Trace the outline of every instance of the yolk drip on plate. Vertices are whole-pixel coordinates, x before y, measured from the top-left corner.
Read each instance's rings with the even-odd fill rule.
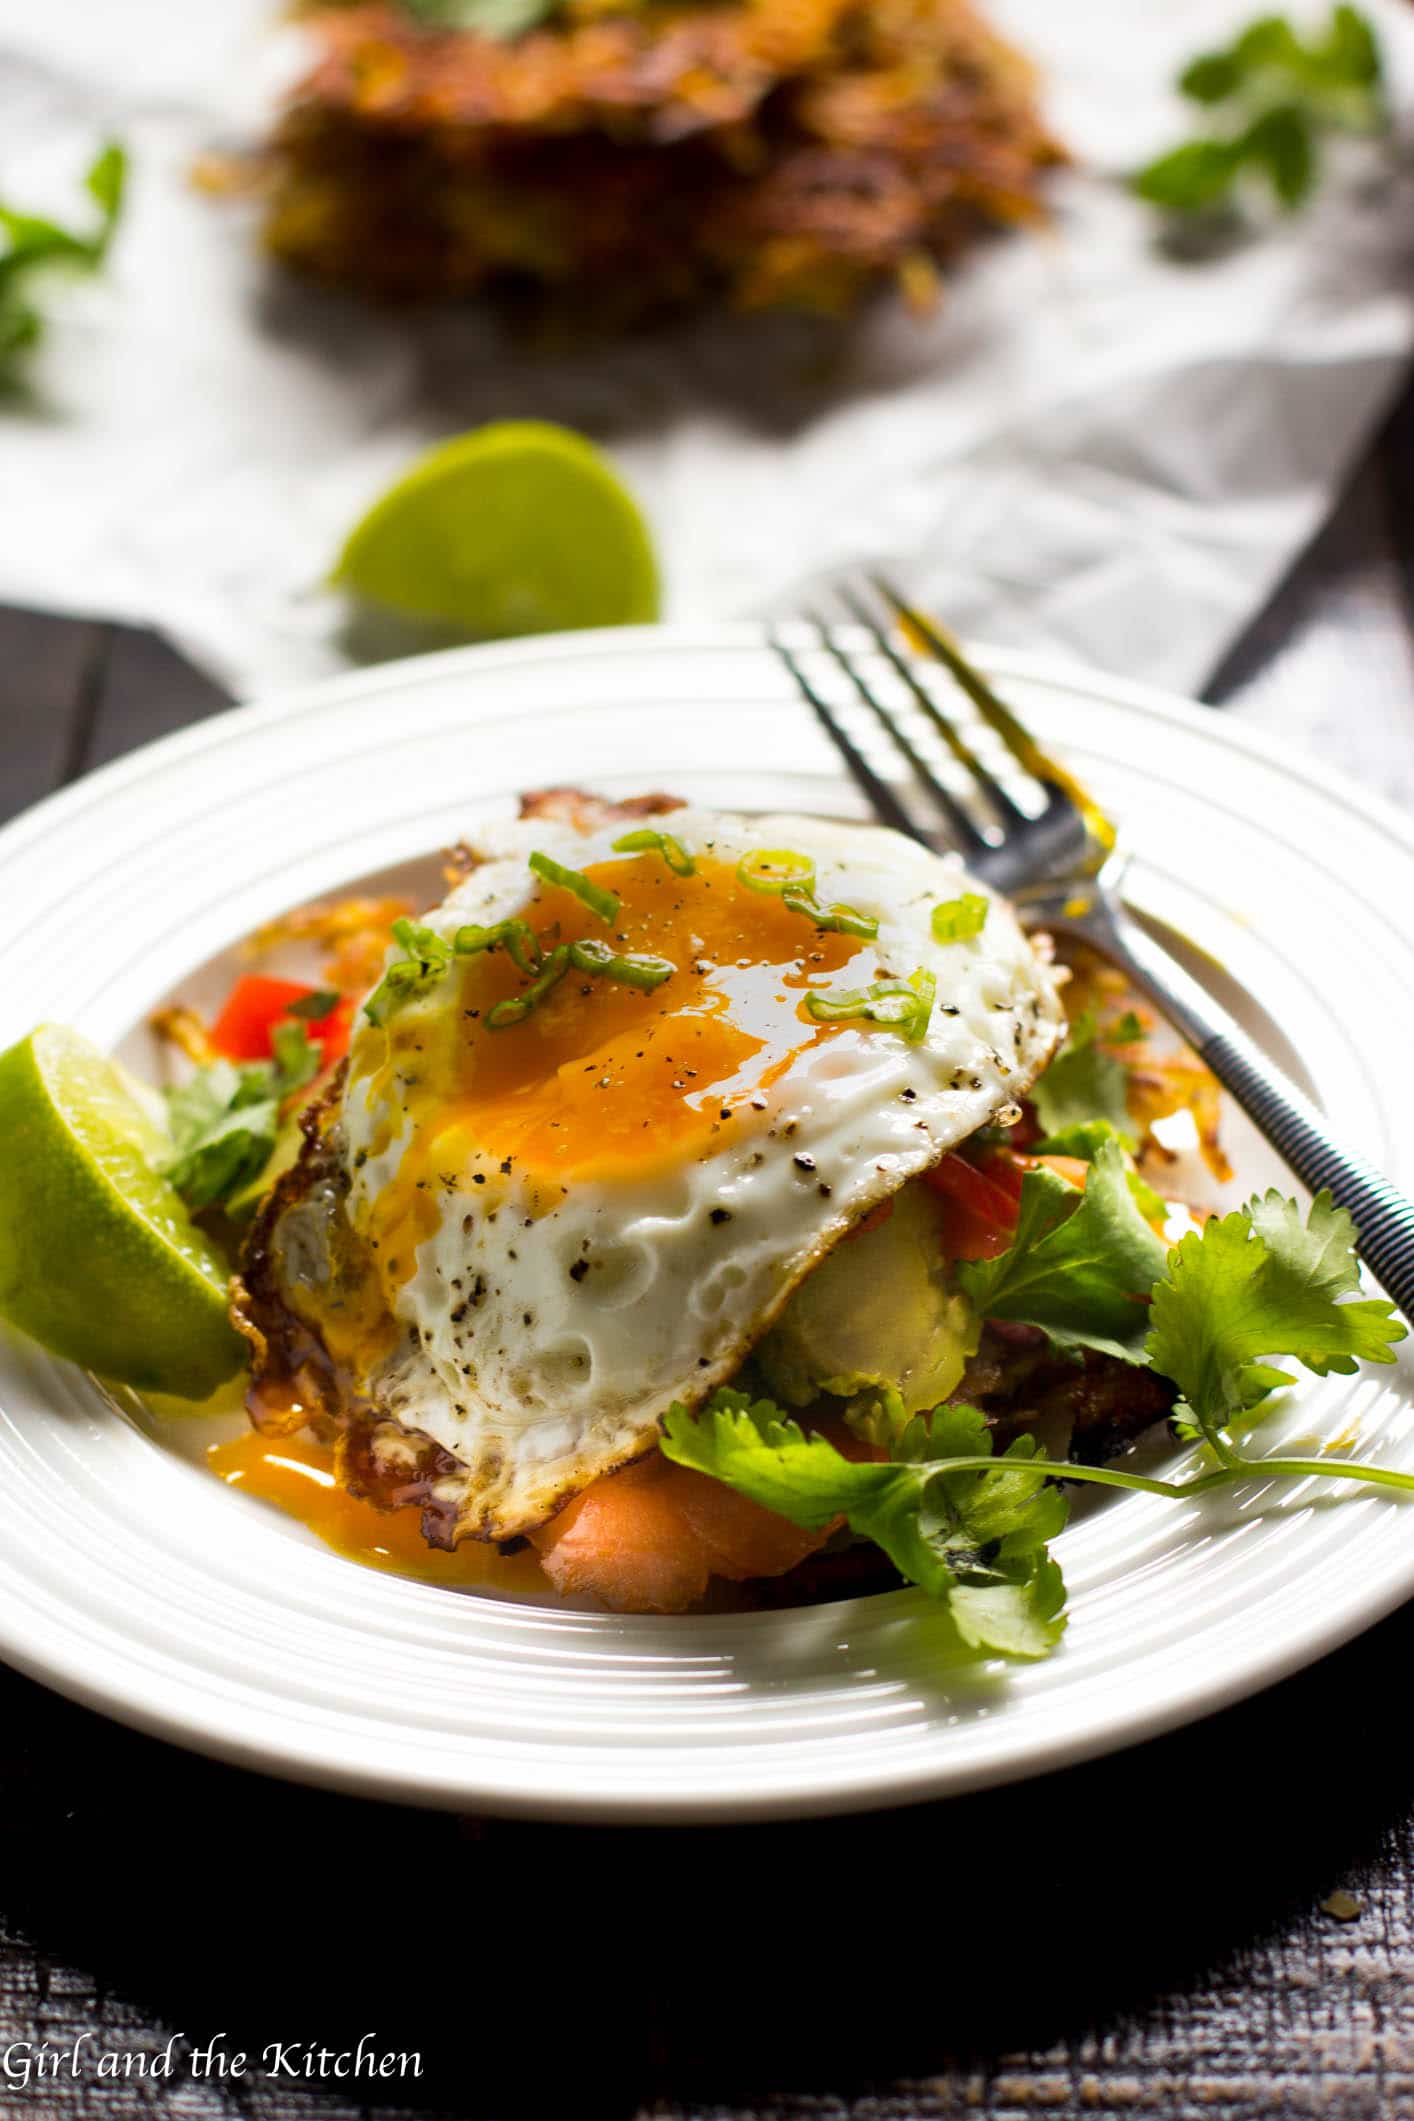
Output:
[[[494,1545],[468,1539],[451,1552],[430,1548],[424,1541],[416,1506],[388,1512],[346,1492],[335,1479],[333,1448],[300,1436],[266,1437],[253,1430],[208,1449],[208,1463],[221,1480],[274,1505],[307,1526],[334,1551],[363,1564],[426,1581],[524,1594],[544,1593],[547,1582],[533,1552],[502,1555]]]
[[[652,856],[599,863],[585,873],[621,901],[612,923],[599,918],[567,887],[542,885],[523,910],[546,952],[556,944],[590,939],[618,952],[667,959],[676,970],[653,992],[573,968],[518,1024],[490,1029],[485,1018],[494,1005],[524,992],[529,981],[503,948],[462,960],[448,980],[446,1004],[436,1018],[394,1019],[388,1033],[364,1031],[354,1070],[375,1073],[374,1090],[392,1087],[412,1126],[396,1179],[372,1205],[369,1234],[376,1237],[384,1274],[393,1285],[410,1273],[417,1244],[436,1227],[438,1193],[489,1174],[514,1175],[524,1198],[550,1208],[570,1183],[612,1182],[685,1165],[712,1154],[724,1129],[761,1126],[772,1087],[803,1053],[840,1033],[841,1025],[815,1023],[804,1007],[805,994],[857,955],[860,939],[820,929],[779,897],[743,886],[734,867],[701,856],[687,878]]]

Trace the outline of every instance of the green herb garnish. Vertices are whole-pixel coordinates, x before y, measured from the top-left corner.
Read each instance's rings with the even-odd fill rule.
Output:
[[[692,857],[673,834],[645,828],[626,833],[612,843],[612,851],[630,853],[654,851],[660,853],[671,870],[679,876],[689,876],[695,874],[695,864]]]
[[[808,895],[813,893],[816,877],[815,865],[812,858],[790,850],[765,849],[750,851],[741,857],[737,866],[737,878],[744,886],[760,894],[784,896],[787,891]]]
[[[1112,1136],[1097,1145],[1083,1191],[1044,1167],[1025,1173],[1013,1245],[998,1258],[956,1263],[955,1279],[980,1316],[1040,1326],[1060,1348],[1090,1347],[1131,1362],[1140,1362],[1149,1325],[1148,1294],[1165,1268],[1166,1246],[1150,1227],[1133,1196],[1120,1143]]]
[[[1392,1361],[1388,1345],[1406,1332],[1388,1300],[1361,1298],[1353,1222],[1325,1193],[1317,1196],[1304,1223],[1298,1204],[1273,1190],[1183,1238],[1168,1256],[1167,1275],[1155,1288],[1146,1360],[1176,1383],[1202,1435],[1218,1449],[1219,1434],[1251,1409],[1254,1384],[1266,1389],[1292,1382],[1287,1373],[1273,1372],[1260,1358],[1289,1355],[1317,1374],[1355,1372],[1359,1361]]]
[[[870,941],[877,938],[879,926],[878,918],[862,914],[852,907],[837,903],[827,908],[820,905],[810,892],[793,885],[781,892],[782,901],[788,910],[804,915],[821,931],[844,933]]]
[[[442,978],[453,960],[453,946],[429,926],[403,917],[392,924],[392,935],[407,955],[388,966],[378,986],[364,1004],[364,1013],[374,1025],[383,1026],[397,1007],[426,992]]]
[[[497,1002],[486,1012],[485,1023],[490,1030],[499,1030],[523,1022],[565,975],[570,965],[570,946],[562,944],[555,947],[544,959],[540,973],[522,993]]]
[[[53,267],[92,272],[103,264],[123,205],[127,166],[125,150],[115,142],[106,144],[84,175],[84,187],[99,209],[98,223],[90,234],[80,236],[50,220],[0,205],[0,235],[5,241],[0,253],[0,382],[5,381],[13,362],[40,339],[44,321],[30,294],[35,278]]]
[[[982,932],[989,910],[989,900],[980,894],[966,893],[954,899],[934,906],[931,917],[931,929],[934,940],[944,944],[972,939]]]
[[[646,954],[616,953],[607,945],[592,938],[568,944],[569,962],[578,969],[647,991],[654,991],[673,975],[677,968],[670,960]]]
[[[551,857],[537,851],[528,857],[530,869],[544,881],[568,890],[590,911],[608,924],[617,918],[621,903],[618,896],[596,884],[582,873],[559,863]]]
[[[1102,1036],[1107,1044],[1124,1045],[1142,1042],[1147,1038],[1146,1029],[1134,1010],[1127,1008],[1120,1017],[1104,1028]]]
[[[1075,1125],[1102,1118],[1132,1147],[1133,1135],[1128,1109],[1129,1070],[1124,1063],[1100,1048],[1095,1015],[1087,1010],[1074,1019],[1060,1052],[1033,1085],[1029,1095],[1047,1137],[1054,1138]]]
[[[165,1092],[172,1154],[161,1167],[193,1214],[225,1203],[261,1175],[275,1146],[282,1102],[313,1079],[320,1065],[320,1047],[311,1040],[303,1020],[278,1024],[273,1034],[274,1060],[240,1065],[223,1059],[198,1069],[186,1083]]]
[[[1230,206],[1239,180],[1250,173],[1264,181],[1280,205],[1291,210],[1307,200],[1318,178],[1321,137],[1332,128],[1372,134],[1388,126],[1380,49],[1371,22],[1353,6],[1337,6],[1322,34],[1305,40],[1285,17],[1273,15],[1256,19],[1229,47],[1198,56],[1180,75],[1178,85],[1185,97],[1211,111],[1222,109],[1230,121],[1225,132],[1200,135],[1157,158],[1131,179],[1135,193],[1169,214],[1191,216]]]
[[[968,1647],[1020,1658],[1044,1657],[1063,1633],[1064,1584],[1046,1546],[1066,1522],[1065,1498],[1047,1479],[1031,1438],[1021,1438],[994,1460],[985,1417],[970,1406],[943,1406],[909,1424],[888,1463],[851,1462],[821,1435],[807,1435],[775,1405],[723,1388],[695,1420],[676,1402],[664,1418],[663,1455],[719,1480],[805,1529],[820,1530],[842,1516],[854,1533],[877,1543],[903,1575],[943,1602]]]
[[[862,1019],[899,1032],[910,1043],[920,1043],[926,1035],[933,1009],[936,991],[935,975],[919,967],[908,979],[884,978],[865,989],[832,994],[813,989],[806,996],[806,1010],[816,1021],[831,1022]]]
[[[1000,1460],[993,1456],[983,1417],[970,1407],[944,1405],[901,1431],[884,1401],[869,1415],[871,1440],[893,1451],[888,1463],[853,1464],[819,1435],[807,1435],[772,1403],[719,1391],[695,1420],[676,1404],[664,1420],[663,1454],[709,1475],[801,1526],[821,1530],[838,1517],[882,1548],[902,1574],[944,1602],[965,1641],[980,1649],[1023,1658],[1047,1654],[1063,1629],[1063,1584],[1045,1546],[1064,1521],[1064,1498],[1045,1481],[1084,1482],[1184,1501],[1247,1478],[1325,1478],[1414,1494],[1414,1474],[1327,1457],[1247,1456],[1233,1440],[1263,1401],[1293,1379],[1262,1358],[1284,1354],[1317,1374],[1353,1372],[1359,1360],[1388,1363],[1407,1330],[1388,1301],[1360,1297],[1353,1222],[1322,1192],[1303,1221],[1299,1206],[1272,1191],[1158,1254],[1161,1273],[1143,1290],[1152,1254],[1133,1227],[1118,1144],[1101,1144],[1086,1191],[1062,1207],[1053,1174],[1027,1174],[1016,1246],[999,1261],[970,1263],[979,1305],[1014,1302],[996,1315],[1034,1317],[1059,1344],[1116,1347],[1170,1379],[1182,1394],[1185,1433],[1205,1445],[1199,1471],[1174,1479],[1055,1459],[1021,1438]],[[1050,1310],[1060,1286],[1060,1237],[1079,1311],[1057,1324]],[[1140,1343],[1116,1304],[1132,1306],[1148,1326]]]
[[[1114,1141],[1124,1148],[1124,1139],[1109,1121],[1092,1119],[1074,1123],[1034,1143],[1029,1152],[1037,1156],[1053,1155],[1070,1157],[1093,1163],[1104,1143]],[[1145,1222],[1163,1222],[1168,1212],[1168,1204],[1133,1167],[1125,1166],[1129,1189]]]
[[[459,928],[453,939],[453,948],[457,956],[472,956],[499,946],[505,948],[519,970],[531,977],[538,972],[543,962],[543,952],[539,941],[529,923],[519,917],[511,917],[491,925],[469,924]]]

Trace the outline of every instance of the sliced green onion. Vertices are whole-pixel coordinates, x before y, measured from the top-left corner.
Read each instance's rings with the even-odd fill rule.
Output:
[[[935,1002],[936,982],[933,975],[920,967],[908,979],[892,978],[876,981],[869,988],[831,995],[815,989],[806,995],[807,1012],[817,1021],[828,1022],[862,1019],[899,1032],[910,1043],[920,1043],[926,1035]]]
[[[613,851],[626,853],[647,852],[651,851],[661,853],[669,868],[679,876],[688,876],[695,873],[695,864],[692,857],[673,834],[651,829],[639,829],[625,834],[611,844]]]
[[[877,939],[879,925],[878,918],[862,914],[848,905],[836,904],[824,909],[809,893],[796,886],[790,886],[781,893],[783,903],[789,910],[802,914],[821,930],[848,934],[868,940]]]
[[[364,1013],[372,1023],[380,1027],[386,1024],[393,1010],[434,984],[445,972],[452,959],[452,946],[432,928],[401,917],[392,924],[392,935],[408,954],[388,967],[379,985],[364,1005]]]
[[[391,931],[393,936],[424,971],[443,970],[451,961],[452,947],[443,936],[431,927],[404,917],[393,922]]]
[[[538,938],[526,920],[513,917],[489,926],[469,924],[459,929],[453,940],[453,948],[458,956],[470,956],[499,945],[504,947],[518,968],[530,977],[541,969],[543,954]]]
[[[534,850],[529,856],[529,868],[543,880],[569,891],[602,920],[611,924],[617,917],[621,902],[617,895],[597,885],[582,873],[559,863],[543,853]]]
[[[936,999],[936,978],[932,972],[919,967],[910,977],[909,983],[915,991],[917,998],[913,1018],[905,1034],[910,1043],[921,1043],[927,1034]]]
[[[488,1010],[484,1020],[490,1030],[506,1028],[524,1021],[564,976],[570,965],[569,947],[561,944],[545,957],[539,974],[521,994],[503,999]]]
[[[618,954],[600,941],[587,939],[567,945],[570,963],[582,971],[602,976],[650,992],[664,983],[678,969],[670,960],[645,954]]]
[[[741,857],[737,867],[737,879],[749,889],[763,894],[783,896],[788,889],[809,895],[813,890],[816,874],[814,862],[807,856],[790,850],[766,849],[751,851]]]
[[[980,894],[966,893],[955,899],[935,905],[931,918],[932,937],[941,944],[968,940],[981,933],[989,913],[989,900]]]

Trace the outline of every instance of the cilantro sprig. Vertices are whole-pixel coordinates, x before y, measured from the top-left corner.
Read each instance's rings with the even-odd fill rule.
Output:
[[[166,1091],[167,1117],[173,1151],[162,1168],[192,1213],[224,1205],[261,1176],[275,1147],[284,1100],[313,1080],[320,1066],[320,1046],[310,1039],[304,1020],[280,1023],[273,1033],[274,1059],[239,1066],[223,1059],[199,1068],[187,1083]]]
[[[1352,1219],[1324,1193],[1317,1197],[1304,1224],[1298,1204],[1273,1190],[1252,1200],[1245,1211],[1210,1220],[1202,1232],[1186,1236],[1169,1255],[1167,1276],[1155,1287],[1146,1359],[1178,1385],[1195,1427],[1222,1457],[1229,1454],[1228,1432],[1242,1423],[1256,1400],[1294,1380],[1261,1358],[1284,1355],[1317,1374],[1352,1374],[1360,1361],[1390,1362],[1390,1344],[1406,1332],[1388,1301],[1361,1297]]]
[[[1032,1087],[1029,1094],[1044,1132],[1043,1151],[1058,1150],[1058,1138],[1074,1128],[1100,1118],[1124,1139],[1133,1140],[1128,1111],[1129,1069],[1099,1043],[1099,1029],[1094,1012],[1087,1010],[1075,1017],[1061,1050]]]
[[[880,1546],[903,1575],[945,1603],[964,1640],[981,1651],[1032,1659],[1053,1649],[1065,1624],[1063,1583],[1047,1544],[1064,1523],[1064,1500],[1054,1482],[1084,1482],[1187,1502],[1245,1479],[1325,1478],[1414,1494],[1414,1475],[1366,1463],[1289,1454],[1249,1455],[1235,1441],[1269,1393],[1294,1381],[1269,1359],[1281,1356],[1319,1374],[1352,1372],[1360,1361],[1388,1363],[1407,1329],[1387,1300],[1361,1296],[1352,1220],[1322,1192],[1307,1213],[1275,1192],[1254,1198],[1243,1211],[1210,1221],[1166,1254],[1149,1232],[1161,1269],[1147,1292],[1121,1152],[1113,1137],[1098,1143],[1088,1186],[1062,1216],[1054,1174],[1039,1174],[1010,1255],[969,1267],[973,1299],[996,1316],[1032,1318],[1062,1345],[1114,1346],[1106,1329],[1117,1293],[1146,1324],[1141,1337],[1131,1327],[1113,1336],[1127,1357],[1168,1377],[1182,1394],[1180,1433],[1207,1446],[1196,1471],[1173,1479],[1055,1459],[1022,1437],[998,1458],[978,1411],[946,1404],[902,1427],[896,1393],[864,1411],[866,1440],[890,1452],[885,1461],[857,1463],[786,1418],[773,1403],[719,1391],[695,1419],[676,1403],[665,1418],[662,1451],[808,1529],[823,1529],[838,1518]],[[1075,1250],[1074,1306],[1059,1326],[1051,1310],[1069,1271],[1060,1263],[1063,1244]]]
[[[805,1529],[820,1530],[842,1517],[857,1535],[875,1541],[905,1577],[945,1604],[965,1644],[979,1650],[1020,1658],[1040,1658],[1054,1648],[1064,1630],[1064,1585],[1047,1545],[1066,1521],[1065,1497],[1047,1482],[1046,1466],[1029,1438],[1021,1438],[995,1459],[984,1416],[972,1407],[944,1406],[910,1423],[888,1462],[858,1462],[848,1459],[823,1436],[806,1434],[775,1405],[723,1388],[695,1420],[679,1402],[665,1416],[662,1450],[670,1459],[716,1478]]]
[[[99,210],[97,222],[88,234],[78,233],[52,220],[0,204],[0,386],[9,381],[16,362],[41,338],[44,320],[32,291],[43,274],[56,268],[92,272],[103,264],[123,207],[128,163],[124,148],[114,141],[103,147],[84,175],[84,188]]]
[[[1028,1172],[1023,1182],[1013,1245],[997,1258],[957,1263],[956,1278],[979,1316],[1039,1325],[1057,1346],[1070,1349],[1089,1347],[1131,1362],[1142,1362],[1150,1318],[1147,1297],[1165,1269],[1166,1247],[1150,1227],[1134,1197],[1120,1143],[1112,1136],[1098,1143],[1084,1191],[1044,1167]]]
[[[1311,195],[1319,176],[1322,138],[1333,129],[1375,134],[1388,124],[1380,46],[1370,21],[1354,6],[1340,5],[1320,33],[1304,38],[1286,17],[1268,14],[1252,22],[1229,46],[1197,56],[1178,77],[1179,91],[1195,104],[1222,117],[1222,129],[1202,133],[1157,157],[1131,179],[1138,196],[1171,215],[1192,216],[1230,207],[1242,180],[1252,176],[1263,182],[1281,207],[1294,210]]]

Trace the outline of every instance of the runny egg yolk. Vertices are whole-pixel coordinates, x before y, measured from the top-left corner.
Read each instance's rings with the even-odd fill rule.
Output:
[[[442,1584],[525,1593],[544,1593],[546,1582],[535,1555],[527,1550],[503,1556],[493,1544],[464,1540],[452,1552],[429,1547],[422,1536],[419,1510],[414,1505],[387,1512],[341,1488],[335,1474],[333,1448],[300,1435],[272,1439],[253,1430],[207,1449],[210,1468],[226,1483],[272,1504],[305,1525],[336,1552],[365,1565]]]
[[[449,977],[450,999],[437,1028],[392,1020],[386,1062],[377,1047],[355,1065],[384,1063],[414,1126],[383,1225],[384,1252],[416,1248],[420,1194],[449,1181],[463,1185],[482,1166],[513,1172],[551,1205],[565,1182],[613,1181],[695,1161],[712,1152],[726,1127],[759,1123],[771,1087],[806,1050],[838,1035],[840,1025],[815,1023],[803,1006],[806,992],[850,961],[863,947],[859,938],[817,929],[807,915],[741,883],[734,867],[702,856],[686,878],[652,855],[595,864],[586,875],[621,901],[612,923],[599,918],[569,888],[538,888],[524,912],[546,953],[556,944],[591,938],[619,953],[665,958],[676,967],[670,979],[651,992],[572,967],[525,1020],[501,1029],[487,1027],[487,1011],[525,990],[527,978],[502,948],[460,961]]]

